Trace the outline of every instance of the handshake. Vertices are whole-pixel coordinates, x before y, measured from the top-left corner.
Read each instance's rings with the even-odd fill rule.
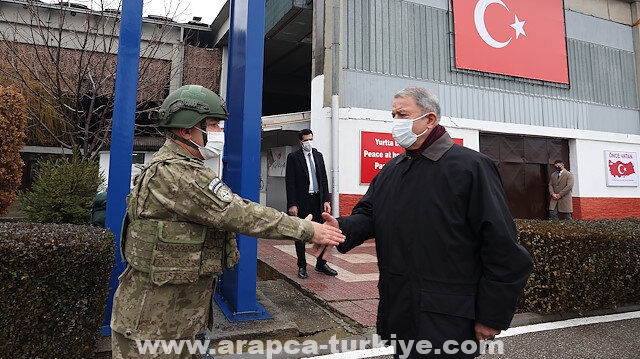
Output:
[[[324,251],[322,258],[326,260],[329,255],[330,249],[344,242],[345,237],[339,227],[339,223],[332,215],[327,212],[323,212],[322,216],[325,221],[323,224],[312,222],[314,229],[314,234],[311,243],[313,243],[312,252],[315,257],[318,257]],[[310,214],[304,220],[312,221],[312,215]]]

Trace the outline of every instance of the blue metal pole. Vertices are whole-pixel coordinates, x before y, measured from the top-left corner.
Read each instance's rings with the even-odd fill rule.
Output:
[[[110,335],[111,331],[110,324],[112,309],[113,297],[118,284],[118,277],[124,270],[126,266],[120,254],[120,233],[123,219],[126,212],[126,204],[125,199],[130,191],[130,183],[132,160],[138,73],[139,65],[140,43],[142,27],[142,0],[123,0],[116,73],[113,122],[112,127],[108,183],[106,217],[105,226],[115,234],[116,252],[116,263],[110,279],[110,291],[107,304],[105,319],[103,323],[102,335]]]
[[[257,202],[259,197],[260,155],[263,69],[265,2],[256,0],[232,0],[231,4],[227,103],[231,118],[225,123],[226,141],[225,156],[228,161],[224,173],[224,179],[231,189],[243,197]],[[256,300],[257,250],[257,239],[238,234],[238,245],[241,255],[240,262],[235,269],[226,271],[221,278],[220,289],[216,295],[216,300],[228,319],[232,322],[272,318]]]

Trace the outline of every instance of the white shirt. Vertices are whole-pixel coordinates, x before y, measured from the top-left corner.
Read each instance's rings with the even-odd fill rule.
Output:
[[[303,148],[303,152],[307,167],[307,169],[309,177],[309,187],[308,192],[310,193],[314,193],[313,185],[313,181],[312,176],[315,175],[311,173],[311,166],[309,162],[309,154],[312,152],[305,151]],[[314,156],[312,155],[311,155],[312,157]],[[315,162],[314,165],[315,167]]]

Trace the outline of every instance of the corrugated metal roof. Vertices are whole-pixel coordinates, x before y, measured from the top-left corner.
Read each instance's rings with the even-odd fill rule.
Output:
[[[619,44],[628,42],[611,39],[622,37],[632,38],[632,28],[621,26],[607,26],[606,31],[616,33],[598,36],[598,43],[586,42],[583,37],[579,39],[567,38],[567,45],[570,85],[566,85],[456,69],[452,14],[447,10],[404,1],[388,0],[346,0],[343,24],[344,41],[342,106],[381,109],[388,109],[395,91],[407,86],[423,86],[440,93],[444,111],[449,116],[504,122],[556,127],[594,129],[602,127],[603,119],[595,120],[594,114],[602,115],[604,111],[608,128],[627,133],[640,133],[637,81],[635,74],[635,54]],[[606,22],[586,16],[572,16],[571,24],[596,31]],[[608,40],[611,46],[604,45]]]

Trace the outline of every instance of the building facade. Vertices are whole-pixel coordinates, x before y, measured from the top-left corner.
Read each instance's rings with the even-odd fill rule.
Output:
[[[112,113],[117,55],[120,30],[120,9],[91,9],[84,5],[69,2],[49,3],[20,0],[0,0],[0,44],[3,51],[0,69],[0,85],[16,84],[23,89],[24,78],[13,74],[15,67],[7,64],[24,62],[26,73],[42,74],[47,65],[56,67],[67,86],[59,86],[60,90],[80,88],[79,92],[90,93],[87,98],[103,100],[109,117]],[[164,142],[162,135],[149,128],[148,109],[157,106],[169,92],[187,83],[200,84],[218,92],[220,88],[222,71],[222,50],[211,47],[211,31],[208,25],[196,21],[177,23],[164,16],[150,15],[142,18],[138,96],[137,130],[134,142],[133,164],[148,162],[151,156]],[[30,188],[37,159],[55,158],[72,153],[69,148],[61,148],[59,143],[49,138],[42,140],[32,134],[20,154],[25,163],[20,189]],[[105,177],[109,170],[109,137],[97,149],[88,147],[88,152],[98,154]],[[34,77],[36,82],[42,79],[43,87],[56,88],[47,83],[53,76]],[[36,61],[39,57],[55,58],[59,54],[60,60]],[[33,59],[33,63],[23,59],[28,56]],[[50,101],[47,106],[56,106],[55,101]],[[110,127],[105,124],[105,132],[109,132]],[[31,127],[39,127],[36,121]]]
[[[637,157],[640,152],[640,109],[638,97],[639,33],[640,1],[607,1],[545,0],[538,4],[560,7],[562,40],[565,45],[567,82],[463,68],[455,54],[463,48],[457,41],[464,35],[458,27],[455,20],[463,18],[462,11],[454,6],[462,0],[341,0],[339,27],[334,26],[332,12],[336,9],[331,2],[314,1],[316,17],[320,12],[317,6],[323,6],[324,57],[314,56],[310,125],[315,135],[315,144],[325,155],[332,181],[336,182],[341,215],[347,213],[368,188],[365,174],[375,171],[376,164],[366,157],[372,151],[369,137],[389,138],[392,124],[390,110],[394,94],[406,86],[421,86],[429,89],[439,96],[442,109],[442,123],[452,136],[468,147],[487,154],[498,164],[513,217],[546,219],[549,196],[547,185],[553,162],[561,158],[577,180],[573,189],[574,219],[640,217]],[[519,3],[504,1],[464,1],[485,6],[485,28],[500,38],[498,13],[503,12],[513,19]],[[522,19],[529,38],[535,37],[535,17],[521,8],[517,16]],[[549,44],[534,54],[539,63],[552,56]],[[374,150],[386,155],[385,146],[373,146]],[[339,28],[338,40],[332,36],[335,28]],[[467,58],[473,65],[479,59]]]
[[[499,167],[512,214],[518,218],[547,218],[547,183],[554,160],[562,159],[576,178],[574,189],[574,218],[614,218],[640,216],[637,157],[640,150],[640,103],[638,89],[640,66],[640,2],[631,0],[543,0],[539,2],[438,0],[349,0],[332,1],[266,0],[263,115],[262,119],[261,202],[285,211],[283,158],[297,146],[296,131],[309,126],[314,132],[315,146],[325,155],[335,210],[346,215],[368,188],[368,180],[399,150],[389,142],[392,123],[390,109],[395,92],[407,86],[425,86],[440,97],[442,109],[442,123],[460,144],[489,155]],[[217,19],[206,29],[190,24],[174,24],[159,57],[171,64],[171,74],[167,75],[168,90],[193,81],[183,66],[191,60],[200,67],[193,75],[221,72],[210,87],[225,97],[230,2],[226,3]],[[476,22],[471,34],[506,49],[535,37],[541,26],[551,38],[560,38],[561,51],[545,43],[526,59],[525,73],[505,71],[491,66],[510,57],[492,54],[479,66],[481,56],[464,55],[463,30],[457,26],[465,16],[460,4],[471,4],[472,10],[483,9],[482,26]],[[201,32],[214,49],[206,49],[213,54],[211,66],[220,69],[209,73],[198,52],[190,55],[184,38],[187,31]],[[549,79],[527,71],[550,58],[556,58],[552,71],[562,76]],[[526,2],[541,8],[548,6],[560,17],[537,19],[533,9],[521,7]],[[143,21],[143,50],[147,35],[166,22],[156,18]],[[0,1],[4,11],[19,11],[21,0]],[[135,162],[147,162],[152,147],[138,153]],[[100,155],[104,170],[108,171],[108,151]]]

